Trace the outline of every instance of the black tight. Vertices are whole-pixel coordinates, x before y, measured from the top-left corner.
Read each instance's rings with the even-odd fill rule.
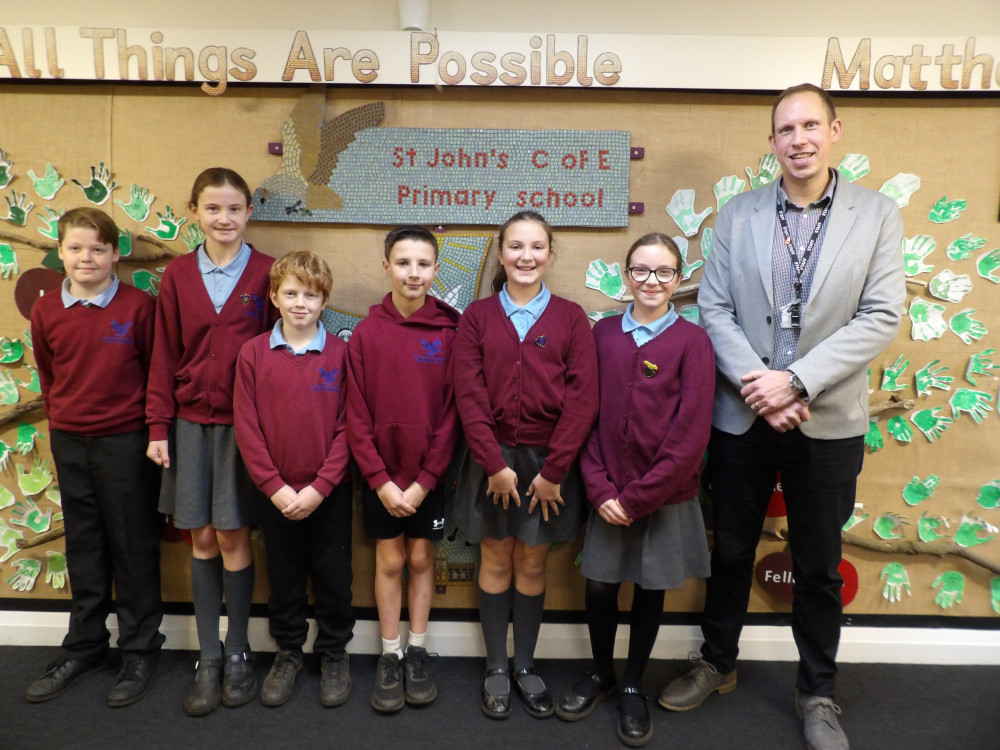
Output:
[[[663,609],[665,590],[646,590],[635,584],[630,619],[630,636],[628,656],[622,682],[623,687],[641,688],[642,677],[649,659],[658,632]],[[610,684],[614,682],[613,659],[614,642],[618,623],[618,594],[621,583],[604,583],[588,579],[586,594],[586,611],[596,673]]]

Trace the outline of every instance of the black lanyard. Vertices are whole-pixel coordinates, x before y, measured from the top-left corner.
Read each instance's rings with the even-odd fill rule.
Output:
[[[797,305],[801,303],[802,291],[801,277],[807,265],[824,225],[832,205],[832,197],[827,203],[817,220],[810,238],[803,252],[803,257],[799,258],[794,244],[792,240],[782,203],[781,198],[777,196],[777,216],[786,248],[790,256],[793,270],[795,274],[794,287],[796,298],[792,304]]]

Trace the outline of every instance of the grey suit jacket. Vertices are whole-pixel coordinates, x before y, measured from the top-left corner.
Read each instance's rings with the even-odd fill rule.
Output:
[[[863,435],[868,427],[867,366],[895,339],[906,296],[901,247],[903,224],[897,204],[880,193],[855,185],[840,177],[803,316],[796,361],[789,367],[802,381],[810,398],[810,420],[799,425],[803,433],[813,438],[832,439]],[[757,190],[735,196],[724,207],[717,220],[714,246],[706,265],[698,296],[701,321],[714,345],[718,370],[712,425],[730,434],[744,434],[757,417],[740,396],[741,376],[752,370],[767,369],[773,358],[774,332],[772,285],[771,264],[777,181]]]

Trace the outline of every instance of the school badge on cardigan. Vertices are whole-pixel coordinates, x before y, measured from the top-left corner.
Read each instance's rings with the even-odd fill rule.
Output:
[[[643,364],[643,372],[644,376],[648,378],[652,378],[658,371],[658,366],[644,359]]]
[[[541,335],[535,339],[535,344],[543,349],[546,345],[546,339],[545,335]]]
[[[241,303],[245,306],[249,305],[251,302],[251,295],[247,293],[240,294]]]

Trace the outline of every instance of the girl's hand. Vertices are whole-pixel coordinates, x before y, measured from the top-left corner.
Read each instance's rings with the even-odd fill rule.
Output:
[[[158,440],[156,441],[150,441],[148,445],[146,455],[156,464],[164,468],[169,468],[170,464],[168,449],[168,440]]]
[[[599,507],[598,512],[601,517],[609,524],[627,526],[631,524],[633,520],[623,509],[618,499],[611,499],[606,501]]]
[[[416,512],[415,508],[408,504],[401,489],[393,482],[389,481],[376,488],[375,491],[384,506],[391,516],[399,518],[406,517],[412,515]]]
[[[309,516],[324,500],[324,496],[322,495],[310,485],[308,485],[297,493],[291,502],[284,508],[283,513],[286,518],[295,521],[303,520]]]
[[[504,510],[508,510],[511,499],[518,508],[521,504],[517,488],[517,475],[510,467],[506,467],[488,478],[488,487],[486,493],[487,497],[492,499],[495,505],[502,500]]]
[[[289,485],[285,485],[269,497],[271,501],[280,512],[284,513],[288,506],[295,500],[296,494],[293,488]]]
[[[416,510],[422,503],[430,491],[430,488],[424,486],[415,481],[403,492],[403,499],[409,505]]]
[[[526,494],[532,498],[528,510],[529,514],[540,504],[543,521],[549,521],[549,512],[552,511],[557,517],[559,513],[559,505],[565,505],[560,493],[560,485],[550,482],[538,474],[532,481]]]

